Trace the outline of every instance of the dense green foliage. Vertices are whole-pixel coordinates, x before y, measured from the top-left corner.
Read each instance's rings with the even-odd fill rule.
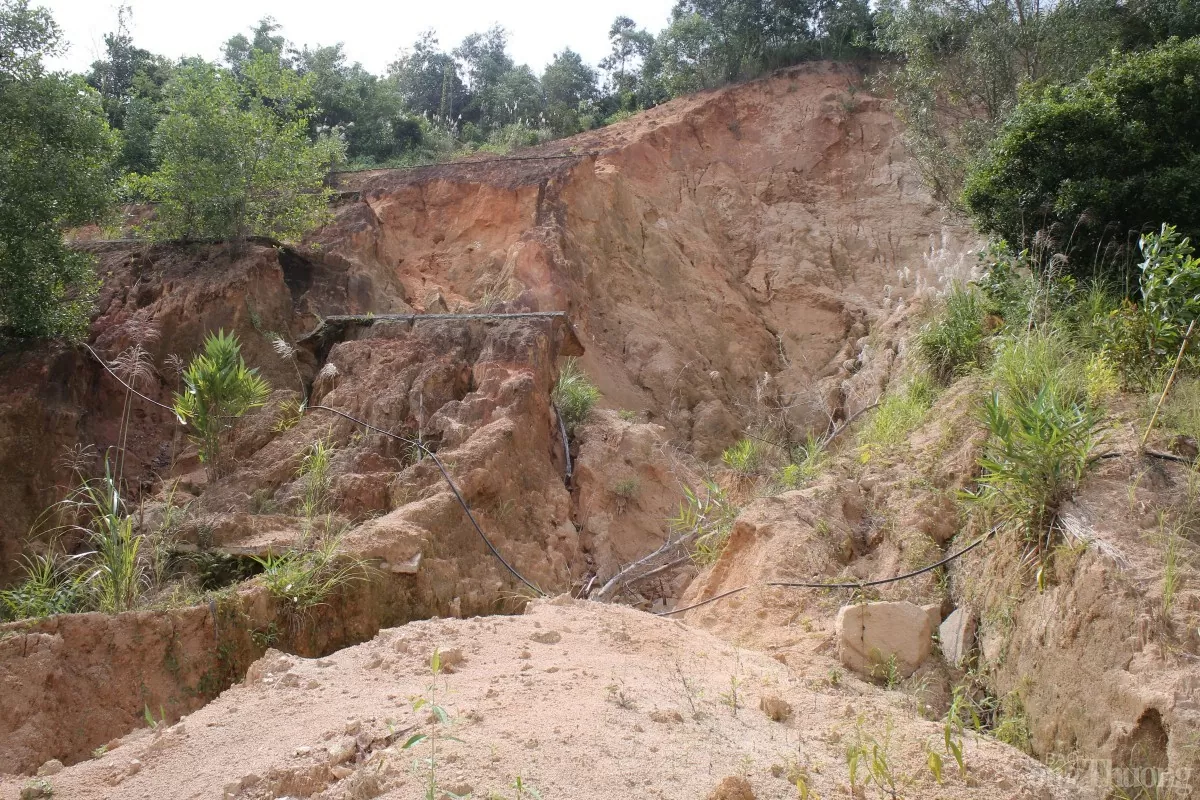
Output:
[[[982,228],[1012,242],[1029,243],[1038,230],[1048,229],[1060,243],[1074,274],[1092,274],[1097,254],[1103,255],[1106,246],[1127,251],[1142,232],[1157,230],[1164,220],[1174,221],[1185,235],[1200,234],[1200,39],[1169,42],[1146,52],[1118,56],[1098,67],[1077,83],[1031,93],[1019,104],[983,157],[968,176],[962,199]]]
[[[309,119],[302,109],[311,97],[311,80],[283,67],[277,55],[257,51],[241,65],[242,80],[205,62],[191,63],[179,67],[166,89],[166,114],[155,133],[154,147],[159,167],[143,184],[158,208],[149,232],[161,238],[242,238],[250,234],[294,240],[326,217],[329,192],[322,179],[342,154],[341,140],[326,136],[309,139]]]
[[[118,145],[103,116],[99,96],[79,79],[46,72],[42,59],[58,51],[60,33],[45,10],[31,10],[25,0],[0,1],[0,336],[28,337],[79,334],[85,325],[94,282],[89,255],[66,248],[61,234],[65,227],[87,223],[104,214],[111,200],[117,176],[110,167]]]

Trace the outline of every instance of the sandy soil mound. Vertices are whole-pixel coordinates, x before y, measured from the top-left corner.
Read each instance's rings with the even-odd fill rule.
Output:
[[[270,652],[251,668],[246,682],[175,725],[130,734],[94,759],[48,777],[57,798],[272,798],[285,796],[330,798],[413,797],[424,794],[429,741],[402,750],[410,736],[432,730],[429,706],[413,712],[412,697],[429,695],[431,684],[450,721],[438,727],[439,743],[437,781],[441,789],[480,798],[517,796],[512,785],[517,776],[548,798],[703,798],[722,784],[727,792],[744,780],[753,794],[712,794],[716,797],[796,798],[796,776],[825,798],[848,792],[845,749],[862,737],[875,737],[885,747],[894,776],[908,785],[908,796],[1063,799],[1084,796],[1030,759],[988,740],[972,739],[966,743],[967,779],[948,769],[939,787],[927,768],[924,748],[939,746],[941,727],[912,719],[904,696],[883,694],[848,678],[835,686],[675,622],[620,607],[564,600],[536,603],[525,617],[431,620],[381,632],[373,641],[316,661]],[[435,647],[449,669],[434,679],[428,665]],[[16,798],[22,781],[0,782],[0,796]]]

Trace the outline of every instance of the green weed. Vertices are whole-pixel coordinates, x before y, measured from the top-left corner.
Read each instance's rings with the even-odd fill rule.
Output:
[[[600,391],[582,370],[577,360],[573,357],[566,360],[552,393],[552,399],[559,412],[569,432],[585,420],[601,397]]]
[[[916,354],[930,369],[935,379],[943,385],[972,370],[982,367],[987,356],[986,335],[984,327],[984,303],[978,291],[972,287],[955,285],[944,299],[939,312],[915,335],[914,346]]]

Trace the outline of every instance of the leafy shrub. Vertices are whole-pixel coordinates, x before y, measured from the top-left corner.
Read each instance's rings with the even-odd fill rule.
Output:
[[[1091,271],[1094,258],[1108,245],[1128,249],[1129,235],[1172,218],[1186,235],[1200,234],[1200,86],[1200,38],[1183,41],[1173,39],[1149,51],[1114,56],[1072,86],[1048,86],[1023,98],[983,157],[968,171],[962,202],[983,230],[1024,246],[1040,228],[1051,228],[1067,241],[1068,269],[1079,276]]]
[[[1200,440],[1200,378],[1188,377],[1176,381],[1171,391],[1163,403],[1159,419],[1161,425],[1164,429]]]
[[[939,382],[945,384],[957,376],[982,365],[987,353],[984,325],[984,305],[978,292],[971,288],[955,286],[945,298],[939,313],[918,332],[915,341],[915,349],[922,361],[928,365]]]
[[[21,566],[22,579],[12,588],[0,591],[0,619],[14,620],[43,617],[74,612],[82,606],[80,578],[51,554],[24,555]]]
[[[1168,367],[1176,357],[1189,324],[1200,315],[1200,259],[1196,258],[1189,239],[1181,238],[1173,226],[1164,224],[1159,234],[1144,235],[1139,242],[1144,257],[1140,265],[1141,306],[1128,301],[1109,313],[1106,350],[1128,385],[1149,390],[1158,382],[1159,373]],[[1196,361],[1193,353],[1189,363]]]
[[[552,393],[552,399],[568,430],[572,431],[586,419],[601,396],[600,391],[582,370],[576,358],[568,358],[561,371]]]
[[[1050,527],[1060,503],[1071,496],[1085,472],[1099,439],[1101,416],[1085,403],[1067,401],[1051,386],[1045,386],[1034,395],[1019,390],[1006,396],[995,390],[986,402],[984,419],[989,436],[979,463],[983,470],[975,500],[997,515],[997,521],[1019,525],[1028,541],[1044,551],[1050,546]]]
[[[240,351],[240,343],[235,334],[221,330],[206,337],[203,352],[195,356],[184,372],[185,392],[175,395],[174,409],[179,418],[191,425],[196,432],[192,437],[199,447],[199,455],[212,479],[221,476],[226,468],[222,452],[223,444],[233,430],[238,419],[251,409],[264,405],[271,388],[258,374],[256,369],[247,368]]]

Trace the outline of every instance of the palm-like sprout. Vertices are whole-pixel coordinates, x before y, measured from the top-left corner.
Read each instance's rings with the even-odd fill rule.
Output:
[[[196,432],[192,439],[198,444],[200,457],[212,479],[223,475],[226,466],[222,457],[222,445],[238,419],[251,409],[264,405],[270,392],[270,386],[255,369],[247,367],[240,353],[240,344],[235,334],[220,331],[206,338],[203,352],[194,357],[183,374],[185,391],[175,396],[174,408],[178,416],[192,426]]]

